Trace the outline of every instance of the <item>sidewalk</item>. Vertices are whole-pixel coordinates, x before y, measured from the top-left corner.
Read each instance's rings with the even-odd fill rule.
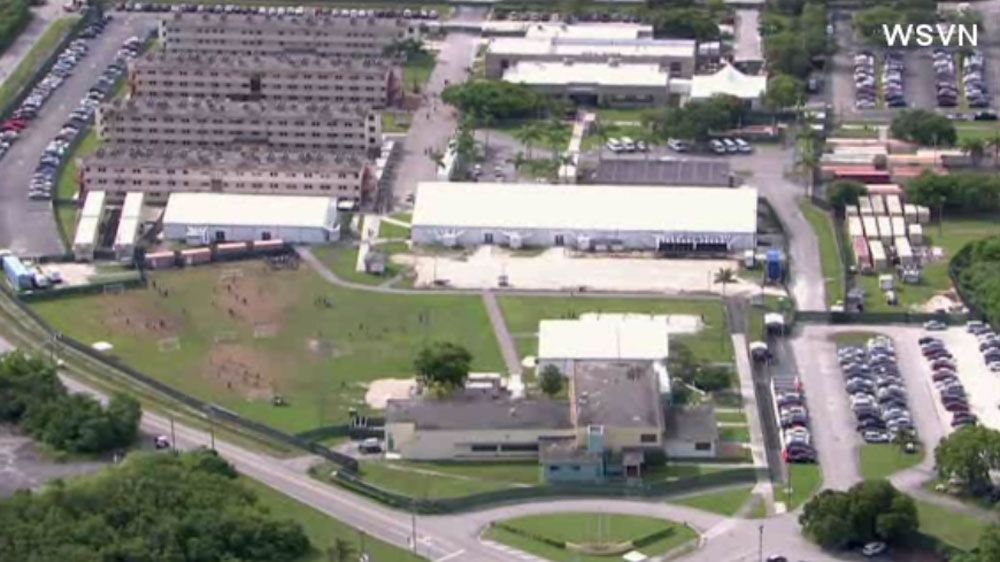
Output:
[[[32,8],[32,19],[26,28],[18,37],[11,46],[6,49],[0,57],[0,83],[6,80],[21,62],[36,42],[50,25],[64,14],[60,4],[53,2]]]
[[[771,482],[766,475],[768,466],[761,421],[754,397],[754,384],[752,367],[747,349],[747,342],[744,334],[732,334],[732,340],[740,386],[739,388],[743,403],[743,410],[746,416],[751,440],[750,447],[754,466],[759,469],[766,469],[758,471],[758,481],[753,492],[760,495],[764,498],[767,514],[775,514],[775,507]]]

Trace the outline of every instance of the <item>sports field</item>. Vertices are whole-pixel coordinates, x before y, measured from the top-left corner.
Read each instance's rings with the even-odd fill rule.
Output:
[[[307,268],[274,271],[262,261],[247,261],[152,274],[150,288],[127,291],[119,295],[99,295],[40,302],[33,305],[55,328],[86,343],[109,341],[119,359],[189,394],[208,400],[238,413],[288,431],[299,431],[346,421],[349,407],[364,408],[365,383],[379,378],[412,376],[412,360],[423,344],[437,340],[453,341],[467,347],[474,356],[473,370],[498,371],[504,366],[480,297],[435,295],[399,296],[347,290],[331,286]],[[281,395],[288,405],[272,406],[273,396]]]

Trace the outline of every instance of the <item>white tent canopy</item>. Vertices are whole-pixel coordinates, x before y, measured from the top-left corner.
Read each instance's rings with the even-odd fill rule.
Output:
[[[765,93],[767,85],[767,77],[759,75],[746,75],[727,63],[718,71],[713,74],[705,75],[696,75],[692,78],[690,98],[695,99],[709,98],[714,95],[723,94],[734,96],[746,100],[757,100]]]

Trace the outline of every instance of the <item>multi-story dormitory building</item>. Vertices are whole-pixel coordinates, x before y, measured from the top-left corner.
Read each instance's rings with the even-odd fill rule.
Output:
[[[132,94],[147,97],[188,97],[219,98],[244,101],[261,99],[362,105],[378,108],[389,106],[399,93],[400,85],[392,62],[382,57],[370,58],[329,57],[306,54],[237,55],[227,54],[205,54],[194,52],[157,52],[135,58],[129,65],[129,78]]]
[[[85,158],[81,170],[81,183],[89,190],[98,190],[110,193],[143,192],[150,203],[165,203],[170,194],[176,192],[211,192],[277,195],[310,195],[362,201],[375,187],[374,176],[364,155],[354,153],[329,153],[305,151],[288,151],[260,148],[224,149],[206,148],[144,147],[110,145]]]
[[[224,53],[245,55],[283,53],[310,53],[327,56],[373,57],[382,56],[386,47],[397,41],[419,37],[417,25],[407,19],[377,18],[345,18],[309,15],[299,16],[278,16],[190,13],[175,13],[161,21],[160,36],[167,51],[184,51],[204,53]]]
[[[100,138],[105,141],[137,145],[210,146],[219,147],[236,144],[255,144],[276,148],[306,150],[323,150],[371,153],[379,149],[382,136],[380,114],[369,107],[281,101],[239,102],[225,100],[145,98],[141,96],[130,100],[117,99],[100,107],[96,117],[96,126]]]

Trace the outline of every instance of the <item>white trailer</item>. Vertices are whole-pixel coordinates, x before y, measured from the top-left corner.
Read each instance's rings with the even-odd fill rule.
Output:
[[[874,271],[884,271],[888,269],[888,264],[884,247],[881,241],[876,239],[869,239],[869,248]]]
[[[898,238],[906,236],[906,227],[905,222],[902,216],[892,216],[891,219],[892,230],[894,237]]]
[[[930,209],[925,206],[916,206],[917,214],[917,222],[921,224],[926,224],[930,222]]]
[[[895,217],[898,216],[902,217],[903,213],[900,197],[897,195],[886,195],[885,200],[887,213],[891,216]]]
[[[874,216],[868,215],[862,217],[863,228],[865,236],[869,238],[875,239],[879,238],[879,233],[877,220]]]
[[[98,243],[99,228],[101,217],[103,212],[106,195],[106,191],[91,191],[87,194],[79,219],[73,245],[74,258],[78,261],[93,261],[96,247]]]
[[[877,216],[886,215],[886,207],[884,198],[880,195],[869,195],[870,200],[873,214]]]
[[[863,222],[859,216],[850,216],[847,220],[847,227],[849,238],[863,237],[864,233]]]
[[[857,205],[846,205],[845,208],[845,216],[850,217],[859,216],[859,209]]]
[[[905,204],[904,207],[904,215],[905,221],[909,224],[916,223],[918,216],[917,209],[916,205],[910,204]]]
[[[864,196],[859,198],[859,209],[862,216],[868,215],[872,215],[873,211],[870,199]]]
[[[894,237],[892,227],[891,219],[887,216],[878,216],[877,221],[880,240],[887,244],[891,244]]]
[[[922,229],[922,225],[918,224],[910,224],[908,227],[908,232],[909,238],[911,245],[916,246],[923,245],[924,242]]]
[[[896,254],[902,266],[907,267],[912,266],[915,262],[914,255],[910,243],[906,237],[900,236],[895,239],[895,244]]]
[[[114,249],[116,256],[119,260],[128,260],[132,256],[141,221],[141,215],[144,199],[144,192],[130,192],[126,194],[114,242]]]

